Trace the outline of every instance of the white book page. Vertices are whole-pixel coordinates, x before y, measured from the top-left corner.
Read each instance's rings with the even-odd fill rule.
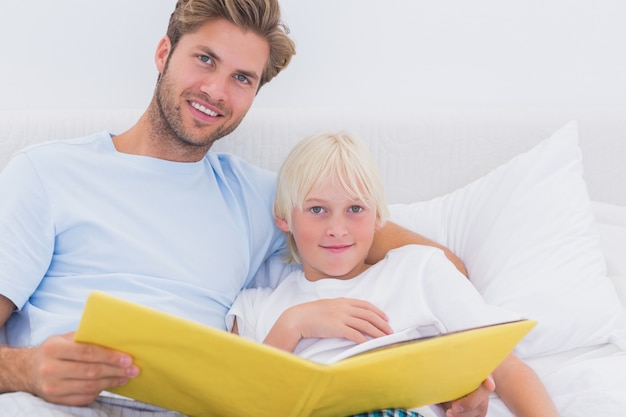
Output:
[[[388,335],[377,338],[374,338],[360,344],[358,344],[338,354],[326,361],[327,364],[333,363],[355,355],[385,346],[408,341],[436,336],[442,334],[439,328],[436,324],[430,324],[421,326],[408,328]]]

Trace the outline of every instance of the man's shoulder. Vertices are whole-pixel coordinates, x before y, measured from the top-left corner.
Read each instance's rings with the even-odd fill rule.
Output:
[[[224,167],[228,166],[246,170],[250,170],[270,173],[271,171],[253,164],[242,157],[238,155],[232,153],[226,152],[219,152],[209,151],[206,156],[206,157],[212,165],[222,166]]]
[[[110,134],[106,132],[98,132],[86,136],[66,139],[60,139],[47,141],[31,145],[19,151],[17,154],[24,154],[36,157],[46,156],[49,154],[55,154],[71,152],[81,149],[85,149],[87,146],[99,144],[111,138]]]
[[[269,186],[273,188],[275,184],[276,176],[275,172],[259,167],[251,163],[239,156],[230,153],[218,152],[208,152],[205,158],[218,175],[229,181],[236,181],[239,183],[245,183],[253,188],[260,187],[264,189]]]
[[[111,135],[105,132],[101,132],[86,136],[70,139],[52,140],[31,145],[24,148],[14,153],[7,163],[5,171],[13,170],[19,172],[24,169],[30,170],[34,169],[37,171],[44,170],[47,172],[57,171],[74,166],[87,164],[91,164],[94,159],[87,155],[94,155],[103,151],[101,150],[106,148],[107,139],[111,142]]]

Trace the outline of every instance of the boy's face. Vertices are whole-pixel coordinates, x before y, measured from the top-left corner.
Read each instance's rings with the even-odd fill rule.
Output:
[[[284,231],[289,231],[293,234],[300,256],[306,278],[311,282],[324,278],[350,279],[366,270],[365,259],[373,241],[374,234],[378,227],[377,213],[373,207],[367,207],[364,202],[349,197],[344,190],[328,181],[316,188],[312,189],[305,199],[302,210],[293,208],[291,229],[284,220],[277,220],[278,226]]]
[[[239,124],[249,109],[258,89],[261,76],[269,56],[269,45],[264,39],[251,32],[246,32],[226,20],[214,20],[204,24],[197,31],[183,35],[173,51],[168,37],[163,38],[159,44],[155,57],[158,69],[161,75],[157,88],[156,95],[162,116],[166,119],[168,126],[181,143],[201,148],[205,152],[213,142],[234,130]]]

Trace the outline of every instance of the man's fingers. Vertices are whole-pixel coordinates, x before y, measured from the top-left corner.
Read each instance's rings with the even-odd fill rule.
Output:
[[[132,356],[118,351],[91,344],[74,342],[74,331],[60,336],[66,343],[49,346],[53,349],[59,349],[57,356],[61,359],[80,362],[106,364],[115,367],[120,367],[124,368],[132,366]]]
[[[104,363],[69,361],[66,364],[68,375],[71,375],[71,379],[82,380],[84,381],[89,380],[114,378],[123,378],[136,377],[139,373],[139,368],[134,365],[124,366],[115,366],[105,363]]]
[[[73,406],[83,406],[92,403],[99,395],[102,391],[110,388],[123,385],[128,382],[128,378],[108,378],[97,380],[67,380],[62,384],[44,384],[41,388],[39,395],[50,401],[55,403]]]
[[[38,395],[52,402],[68,405],[85,405],[94,401],[101,391],[126,384],[129,379],[139,374],[139,370],[135,365],[126,368],[99,364],[68,361],[64,361],[64,367],[63,372],[65,376],[60,379],[51,374],[49,379],[45,374],[39,386]]]
[[[139,370],[134,364],[130,355],[95,345],[74,342],[74,333],[68,333],[63,335],[51,337],[38,347],[39,357],[36,374],[38,395],[49,401],[69,405],[84,405],[93,401],[101,391],[127,383],[129,378],[137,377]]]

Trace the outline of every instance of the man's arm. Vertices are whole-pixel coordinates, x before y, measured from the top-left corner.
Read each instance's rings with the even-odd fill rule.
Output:
[[[442,249],[449,260],[455,265],[458,270],[466,276],[469,275],[462,260],[446,247],[439,244],[425,237],[391,222],[386,222],[383,228],[376,232],[373,243],[366,260],[366,263],[373,264],[383,259],[389,250],[409,244],[416,244],[436,247]]]
[[[12,301],[0,294],[0,329],[4,325],[12,313],[16,308]]]
[[[93,345],[83,344],[73,342],[73,332],[63,335],[51,337],[40,346],[29,348],[15,348],[7,346],[0,346],[0,393],[23,391],[36,395],[50,402],[68,405],[85,405],[94,401],[101,391],[116,386],[122,385],[138,374],[138,369],[133,365],[131,356]],[[15,304],[0,294],[0,327],[4,325],[15,308]]]
[[[0,393],[16,391],[25,391],[25,386],[20,357],[25,350],[12,348],[0,345]],[[0,294],[0,326],[4,326],[15,309],[16,308],[12,301]]]

